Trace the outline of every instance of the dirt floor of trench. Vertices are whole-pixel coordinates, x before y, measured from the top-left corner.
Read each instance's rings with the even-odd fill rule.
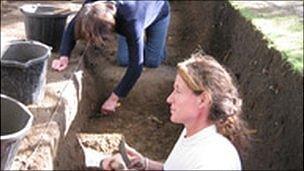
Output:
[[[243,159],[244,169],[303,169],[303,76],[294,74],[286,62],[282,61],[281,54],[273,49],[269,49],[261,33],[257,32],[249,22],[245,20],[225,2],[208,1],[204,2],[196,1],[173,2],[171,4],[172,14],[168,39],[168,58],[161,67],[154,69],[145,68],[141,77],[127,98],[122,100],[122,105],[114,115],[110,116],[90,119],[90,115],[98,111],[102,102],[106,99],[122,76],[125,69],[117,66],[115,61],[116,47],[115,40],[102,48],[90,47],[83,60],[84,66],[83,92],[79,101],[78,112],[71,125],[65,137],[58,138],[59,143],[54,155],[54,169],[84,169],[84,157],[75,135],[80,132],[91,133],[120,133],[124,134],[128,143],[146,156],[156,160],[164,161],[171,150],[181,130],[181,125],[170,124],[168,107],[166,103],[166,98],[171,91],[175,75],[175,67],[176,63],[188,57],[197,47],[201,47],[208,53],[215,56],[223,64],[229,68],[239,82],[241,94],[244,98],[244,109],[245,117],[254,131],[253,136],[252,148],[248,157]],[[1,6],[1,34],[5,35],[6,39],[25,39],[24,33],[23,18],[17,8],[24,3],[12,1]],[[80,42],[73,54],[75,61],[84,53],[85,45]],[[49,68],[48,72],[50,80],[55,80],[64,77]],[[59,55],[53,53],[51,60]],[[56,126],[49,131],[56,130]]]

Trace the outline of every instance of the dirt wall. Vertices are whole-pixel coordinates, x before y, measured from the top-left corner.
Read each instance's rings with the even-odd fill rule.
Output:
[[[216,23],[214,13],[217,3],[210,1],[201,2],[199,1],[184,1],[180,2],[176,1],[171,1],[171,18],[169,30],[168,35],[168,43],[167,45],[168,55],[166,63],[172,66],[174,66],[179,62],[190,57],[188,56],[196,49],[200,47],[207,53],[211,54],[211,42],[213,34],[213,29]]]
[[[243,17],[226,2],[204,2],[193,1],[189,2],[172,2],[172,10],[181,10],[178,15],[184,27],[179,27],[175,25],[171,25],[172,32],[176,32],[176,40],[181,41],[178,48],[181,52],[177,58],[173,59],[168,59],[170,64],[174,63],[188,57],[191,52],[199,45],[208,53],[214,56],[234,74],[239,83],[240,88],[244,101],[244,108],[245,117],[248,121],[252,129],[257,131],[251,136],[253,137],[251,150],[248,157],[244,159],[244,169],[303,169],[303,76],[293,72],[289,64],[282,60],[282,56],[277,50],[268,48],[268,42],[263,39],[263,35],[248,21]]]

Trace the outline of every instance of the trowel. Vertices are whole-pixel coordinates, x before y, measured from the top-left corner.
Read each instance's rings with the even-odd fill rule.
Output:
[[[124,168],[127,169],[126,166],[130,165],[130,161],[127,155],[125,145],[125,140],[123,136],[120,139],[117,149],[114,150],[110,153],[103,152],[93,148],[85,144],[93,144],[98,146],[99,145],[101,146],[106,144],[96,144],[102,142],[100,141],[98,142],[96,138],[97,137],[101,137],[104,135],[102,134],[85,134],[81,133],[77,135],[77,138],[84,152],[85,158],[85,166],[88,168],[98,168],[102,169],[102,166],[101,161],[106,158],[110,157],[116,153],[120,153],[121,157],[122,157],[123,161],[110,164],[114,167],[112,168],[117,168],[117,170],[123,170]],[[107,142],[109,142],[106,140],[102,140],[102,141]],[[109,145],[108,143],[107,146]]]

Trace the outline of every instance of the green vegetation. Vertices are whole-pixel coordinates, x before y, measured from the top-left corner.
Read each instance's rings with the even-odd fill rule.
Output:
[[[261,4],[257,5],[257,3],[262,3],[264,2],[252,1],[254,2],[244,1],[230,1],[230,2],[234,8],[239,10],[242,15],[247,19],[251,21],[253,25],[265,35],[265,37],[269,42],[269,47],[273,47],[282,53],[284,58],[291,63],[295,71],[299,72],[303,74],[303,18],[297,15],[293,14],[288,14],[281,12],[278,10],[265,8],[265,5]],[[302,3],[303,6],[303,0]]]

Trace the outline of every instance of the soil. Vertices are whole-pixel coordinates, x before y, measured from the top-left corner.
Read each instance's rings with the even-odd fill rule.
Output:
[[[239,83],[239,88],[244,100],[244,117],[248,122],[253,131],[252,138],[252,146],[248,156],[242,156],[244,169],[303,169],[303,76],[293,72],[277,50],[268,48],[262,34],[256,30],[252,24],[246,20],[225,1],[218,2],[212,1],[184,1],[180,2],[172,1],[171,6],[172,13],[168,39],[168,56],[163,65],[156,69],[145,68],[140,78],[128,97],[121,101],[121,106],[115,114],[110,116],[90,117],[99,111],[100,105],[109,95],[124,73],[125,68],[116,66],[115,58],[117,43],[113,41],[101,48],[91,46],[85,53],[85,43],[78,43],[72,55],[73,63],[77,63],[78,58],[84,53],[84,74],[81,100],[79,100],[77,116],[71,121],[71,125],[66,133],[58,126],[51,124],[49,132],[58,132],[62,134],[51,134],[59,142],[52,142],[59,145],[54,152],[44,151],[54,157],[53,169],[60,169],[71,170],[84,169],[84,155],[76,138],[77,133],[116,133],[123,134],[128,144],[136,149],[144,155],[155,160],[165,161],[180,133],[182,126],[172,124],[169,119],[169,111],[166,102],[166,98],[172,90],[175,74],[175,65],[180,61],[189,57],[195,49],[202,48],[205,52],[214,56],[225,66],[229,69]],[[1,1],[1,45],[4,40],[25,39],[22,13],[18,12],[18,7],[27,2]],[[58,78],[62,79],[66,78],[65,74],[56,73],[48,67],[48,83],[55,82]],[[26,138],[30,150],[23,151],[24,155],[34,148],[33,142],[37,139],[37,133],[31,133]],[[44,161],[43,154],[34,158],[37,168],[43,168]],[[51,60],[59,55],[53,52]],[[63,2],[52,2],[62,6]],[[38,109],[46,111],[50,109]],[[25,169],[24,165],[19,167]]]

